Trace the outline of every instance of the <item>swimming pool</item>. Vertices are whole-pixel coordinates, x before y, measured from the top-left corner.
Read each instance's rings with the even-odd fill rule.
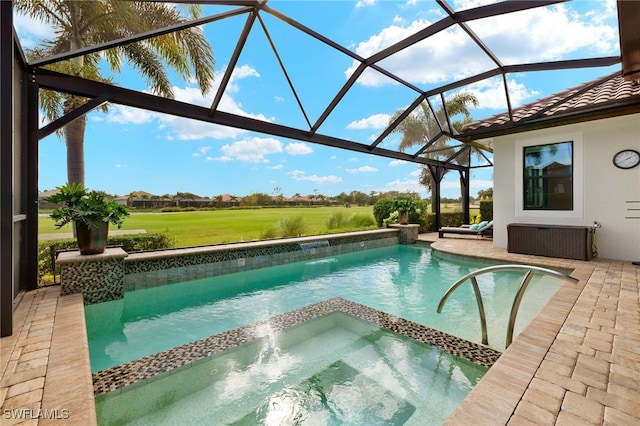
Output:
[[[443,314],[436,314],[438,301],[453,282],[470,271],[487,265],[437,256],[426,246],[409,246],[400,245],[335,256],[328,258],[237,273],[125,293],[125,299],[85,306],[92,372],[98,371],[250,323],[334,297],[341,297],[376,309],[478,343],[482,340],[475,299],[470,286],[464,286],[449,300]],[[499,349],[504,348],[509,311],[522,274],[510,272],[481,276],[478,281],[485,303],[489,333],[489,346]],[[533,317],[561,285],[561,280],[547,277],[536,277],[524,297],[515,330],[516,335]]]
[[[148,383],[95,398],[99,424],[162,425],[236,424],[241,425],[269,424],[274,425],[303,424],[416,425],[441,424],[486,372],[486,368],[438,349],[434,346],[415,341],[359,318],[340,312],[332,312],[280,331],[273,330],[269,321],[258,326],[263,337],[228,350]],[[336,301],[337,306],[349,307],[349,302]]]

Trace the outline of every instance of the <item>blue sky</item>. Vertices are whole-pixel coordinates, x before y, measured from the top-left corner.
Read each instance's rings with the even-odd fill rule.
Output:
[[[428,192],[418,184],[419,165],[208,124],[112,105],[108,113],[89,113],[85,140],[86,186],[121,196],[140,189],[154,194],[189,192],[208,197],[226,193],[239,196],[255,192],[274,194],[277,187],[286,196],[318,192],[330,196],[352,191],[414,191],[427,198]],[[470,23],[471,27],[505,64],[528,63],[619,54],[616,1],[577,1]],[[365,58],[444,17],[444,13],[435,2],[410,0],[310,1],[270,0],[268,5]],[[296,127],[306,127],[304,117],[260,26],[255,25],[223,97],[220,110]],[[353,70],[354,60],[305,35],[267,14],[261,14],[311,122],[315,122]],[[461,29],[450,29],[378,64],[426,91],[494,67]],[[387,124],[391,114],[415,100],[416,94],[373,71],[364,73],[323,125],[318,132],[370,144]],[[618,70],[620,65],[604,69],[508,74],[510,100],[515,107]],[[40,141],[39,187],[45,191],[66,182],[65,141],[52,135]],[[246,16],[204,25],[203,29],[214,49],[217,65],[217,86],[227,66]],[[474,93],[481,104],[472,114],[477,120],[506,110],[501,79],[491,79],[463,88]],[[24,49],[53,34],[50,28],[17,15],[14,22]],[[214,93],[203,98],[194,83],[173,78],[175,99],[210,106]],[[145,82],[127,67],[112,77],[122,87],[146,91]],[[471,194],[493,186],[491,167],[472,171]],[[443,197],[459,197],[457,174],[449,173],[443,183]],[[458,11],[490,2],[466,0],[449,2]],[[391,134],[380,146],[396,148],[399,134]],[[208,7],[204,13],[218,13],[229,8]]]

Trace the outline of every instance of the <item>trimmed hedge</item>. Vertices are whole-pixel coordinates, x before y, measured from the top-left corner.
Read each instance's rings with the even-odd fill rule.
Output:
[[[441,226],[446,227],[444,226],[451,227],[457,227],[463,224],[469,223],[469,219],[465,217],[463,212],[456,212],[452,213],[441,213],[440,218],[441,222]],[[434,223],[434,231],[436,231]],[[435,222],[435,216],[434,219]]]
[[[57,252],[68,250],[77,250],[78,246],[75,238],[64,238],[66,239],[44,240],[39,241],[38,254],[38,275],[40,284],[49,284],[54,283],[54,277],[59,277],[60,273],[60,266],[55,264]],[[107,246],[119,246],[129,253],[139,251],[162,249],[171,248],[175,245],[172,239],[166,234],[126,234],[109,237],[107,241]]]
[[[482,220],[486,220],[489,221],[493,220],[493,200],[488,200],[490,201],[481,201],[480,204],[480,212],[482,219]]]

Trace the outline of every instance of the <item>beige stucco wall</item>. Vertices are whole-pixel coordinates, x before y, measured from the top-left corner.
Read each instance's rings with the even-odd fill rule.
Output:
[[[640,114],[626,116],[499,137],[494,139],[494,247],[507,248],[507,223],[529,223],[591,226],[597,220],[603,227],[597,230],[596,237],[599,257],[608,259],[640,261],[640,166],[625,171],[614,167],[612,160],[614,154],[623,149],[634,149],[640,151]],[[574,210],[569,212],[537,211],[523,211],[522,206],[522,146],[568,141],[574,140]]]

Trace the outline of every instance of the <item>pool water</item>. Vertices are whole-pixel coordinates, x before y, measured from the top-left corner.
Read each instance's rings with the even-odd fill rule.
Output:
[[[328,425],[426,425],[442,423],[486,372],[485,368],[341,312],[334,312],[280,332],[266,333],[266,337],[227,351],[142,385],[125,388],[121,393],[111,393],[96,398],[96,408],[99,424],[162,425],[192,424],[269,425],[317,424]]]
[[[487,264],[447,259],[437,256],[426,246],[398,245],[304,262],[300,262],[124,293],[124,299],[86,306],[85,311],[92,369],[95,372],[193,341],[334,297],[341,297],[477,343],[481,342],[480,321],[471,285],[463,285],[451,296],[441,314],[436,313],[437,305],[449,286],[462,276]],[[501,272],[479,276],[478,282],[484,301],[487,318],[489,346],[499,350],[504,349],[508,317],[514,297],[523,275],[518,272]],[[562,283],[558,278],[540,276],[534,278],[523,298],[515,329],[514,336],[526,326]]]

